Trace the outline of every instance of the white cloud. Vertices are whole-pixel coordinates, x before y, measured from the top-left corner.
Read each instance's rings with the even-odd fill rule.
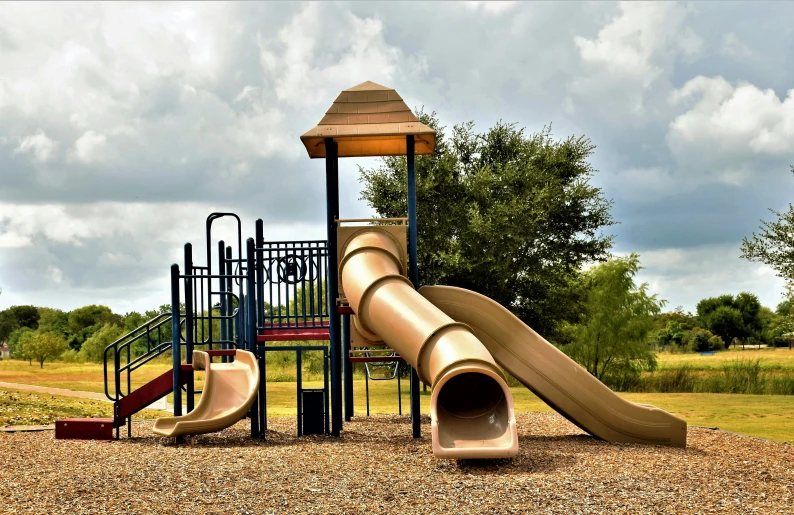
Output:
[[[703,48],[703,40],[684,22],[692,9],[671,2],[620,2],[618,14],[603,27],[595,38],[576,36],[574,40],[584,67],[584,73],[570,82],[571,92],[587,100],[605,102],[609,111],[643,116],[646,111],[646,97],[654,85],[672,72],[675,58],[680,57],[690,61],[700,56]]]
[[[19,154],[32,153],[36,162],[44,163],[52,159],[59,145],[57,141],[50,139],[42,129],[38,129],[34,134],[21,138],[18,146],[14,152]]]
[[[107,136],[103,134],[94,132],[93,130],[88,130],[75,142],[74,149],[74,158],[79,161],[87,164],[101,161],[107,156],[106,152]]]
[[[493,0],[489,1],[484,1],[470,0],[462,3],[466,8],[472,11],[477,12],[483,11],[492,14],[498,14],[512,10],[516,6],[517,2],[504,0],[496,1]]]
[[[388,44],[384,38],[385,27],[382,20],[372,17],[359,17],[349,12],[334,12],[317,3],[308,3],[278,33],[276,38],[269,40],[263,32],[259,34],[260,62],[266,75],[274,90],[278,101],[299,109],[308,109],[315,113],[318,107],[324,109],[340,90],[368,80],[390,85],[398,76],[422,73],[424,65],[421,60],[406,56],[399,47]],[[238,97],[247,97],[252,92],[243,90]],[[334,20],[329,24],[328,17]]]
[[[715,161],[721,159],[739,160],[734,165],[739,166],[756,155],[781,156],[794,152],[794,89],[790,90],[786,98],[781,99],[770,89],[763,90],[755,85],[747,83],[732,84],[723,78],[698,76],[690,80],[670,95],[670,102],[687,108],[686,112],[678,116],[670,123],[667,138],[668,146],[679,160]]]

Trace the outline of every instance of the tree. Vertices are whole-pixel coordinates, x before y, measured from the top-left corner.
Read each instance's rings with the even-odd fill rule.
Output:
[[[585,322],[568,327],[573,336],[571,344],[562,346],[562,350],[594,376],[603,382],[619,389],[624,389],[632,384],[643,370],[654,370],[656,366],[655,355],[647,343],[649,333],[653,327],[653,316],[661,311],[665,301],[658,300],[656,295],[649,295],[647,282],[637,287],[633,279],[641,268],[637,253],[624,258],[615,258],[594,267],[584,273],[583,279],[587,285],[587,294]]]
[[[755,295],[747,292],[743,292],[735,297],[729,294],[703,299],[697,304],[697,313],[702,326],[709,330],[723,340],[725,347],[729,346],[734,339],[742,340],[748,337],[760,338],[762,329],[761,310],[760,303]]]
[[[8,340],[8,345],[10,349],[11,356],[16,359],[24,360],[25,359],[32,359],[24,354],[24,342],[26,338],[35,333],[34,330],[27,327],[21,327],[10,334]]]
[[[104,358],[104,351],[106,347],[112,343],[122,335],[123,331],[120,327],[108,323],[96,332],[83,343],[79,352],[82,359],[91,362],[102,362]]]
[[[38,328],[38,323],[40,316],[36,307],[28,305],[22,306],[13,306],[0,312],[0,341],[6,341],[12,332],[22,327],[27,327],[34,330]]]
[[[794,206],[789,203],[789,210],[784,213],[769,209],[779,218],[775,221],[769,222],[761,220],[761,234],[752,233],[752,238],[743,238],[741,249],[742,257],[749,260],[766,264],[775,270],[777,274],[788,282],[794,282]],[[790,166],[793,174],[794,166]]]
[[[67,348],[66,342],[60,337],[52,333],[47,333],[35,332],[24,339],[22,345],[22,350],[26,357],[35,360],[39,362],[41,369],[46,360],[59,357]]]
[[[549,338],[563,320],[576,321],[581,315],[584,296],[576,280],[584,263],[606,260],[613,238],[600,233],[604,228],[614,224],[609,211],[611,204],[600,189],[588,183],[596,172],[588,161],[596,147],[584,137],[553,140],[549,127],[530,135],[512,124],[498,123],[483,134],[475,134],[473,122],[455,126],[448,142],[435,115],[419,112],[421,121],[437,131],[436,153],[416,158],[418,251],[419,279],[422,284],[448,284],[478,291],[507,307],[527,324]],[[362,198],[382,217],[404,217],[407,212],[407,166],[405,157],[385,157],[378,168],[360,169],[360,180],[363,184]]]
[[[106,324],[123,325],[123,320],[121,316],[113,313],[109,307],[101,305],[89,305],[74,310],[68,314],[68,327],[71,332],[75,336],[74,343],[69,342],[72,349],[79,350],[83,343]]]
[[[706,329],[700,328],[694,328],[683,334],[683,342],[690,351],[697,352],[714,351],[724,349],[723,340]]]

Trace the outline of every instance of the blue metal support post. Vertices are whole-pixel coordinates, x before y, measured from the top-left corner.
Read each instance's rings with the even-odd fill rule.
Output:
[[[340,316],[337,311],[336,299],[338,294],[337,231],[337,222],[339,215],[338,155],[337,145],[332,138],[325,138],[326,152],[326,191],[327,213],[328,263],[328,275],[327,298],[329,310],[329,315],[331,382],[332,426],[331,432],[332,436],[340,436],[343,422],[342,409],[342,389],[341,378],[342,366],[341,351]]]
[[[185,325],[186,337],[186,353],[185,360],[186,364],[192,364],[192,354],[194,346],[194,323],[193,302],[194,288],[192,247],[191,243],[186,243],[184,247],[185,271],[185,278],[184,283],[186,312],[185,315],[186,321]],[[195,389],[192,374],[187,383],[186,394],[186,408],[188,414],[194,409],[194,403]]]
[[[263,219],[258,219],[255,223],[255,242],[256,276],[257,313],[256,315],[257,327],[264,327],[265,323],[264,300],[264,285],[266,278],[264,266],[264,254],[262,249],[264,248],[264,234]],[[260,379],[258,396],[259,410],[259,426],[262,438],[266,436],[267,425],[266,382],[266,364],[265,351],[258,357],[258,361],[260,369]]]
[[[179,268],[177,264],[171,265],[171,296],[172,328],[171,332],[172,344],[172,363],[173,371],[174,417],[182,416],[181,366],[180,343],[180,304],[179,300],[180,296],[179,287]]]
[[[344,365],[344,414],[345,421],[351,421],[354,411],[353,380],[353,365],[349,358],[351,348],[350,315],[345,313],[342,317],[343,347],[342,357]]]
[[[246,338],[248,345],[248,349],[258,359],[256,318],[255,269],[255,246],[253,237],[246,240],[246,293],[245,297],[246,303],[245,309],[246,315]],[[251,437],[256,438],[261,437],[259,430],[258,399],[252,404],[250,412],[251,426]]]
[[[219,286],[218,290],[220,299],[219,304],[220,317],[219,321],[220,329],[221,349],[226,351],[229,347],[226,341],[228,338],[226,321],[227,311],[227,299],[224,293],[226,289],[226,279],[222,277],[225,272],[225,242],[221,239],[218,243],[218,256],[219,270],[218,274],[221,276],[218,280]],[[228,362],[228,357],[223,355],[222,362],[224,363]]]
[[[233,294],[233,280],[231,276],[233,272],[232,253],[232,246],[227,246],[225,250],[225,264],[226,284],[225,291],[231,294]],[[239,316],[234,319],[230,318],[225,322],[227,325],[227,337],[234,343],[236,336],[234,332],[236,325],[236,320],[239,320]],[[227,314],[232,315],[234,312],[234,302],[233,304],[234,295],[227,295]],[[238,302],[238,313],[240,307]]]
[[[417,230],[416,198],[415,143],[414,135],[406,135],[406,140],[408,195],[409,241],[409,277],[415,288],[419,288],[418,271]],[[412,368],[410,379],[410,409],[412,425],[412,436],[418,439],[421,435],[420,418],[420,396],[419,379],[416,369]]]

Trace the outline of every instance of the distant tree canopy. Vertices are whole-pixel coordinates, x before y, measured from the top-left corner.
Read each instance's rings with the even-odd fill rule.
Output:
[[[703,299],[697,305],[697,314],[702,326],[721,338],[727,348],[735,338],[741,340],[750,336],[759,337],[762,329],[761,308],[759,300],[755,295],[747,292],[743,292],[735,296],[729,294]]]
[[[416,158],[418,252],[420,283],[452,285],[475,290],[496,300],[542,334],[550,338],[562,320],[576,321],[582,314],[584,297],[576,280],[584,263],[606,260],[613,238],[600,232],[615,223],[610,214],[611,201],[605,198],[602,191],[588,182],[596,172],[588,161],[596,147],[585,137],[554,140],[548,127],[537,133],[528,134],[514,124],[498,123],[484,133],[475,133],[473,122],[454,126],[450,140],[446,139],[436,115],[419,112],[420,121],[437,130],[436,153]],[[360,180],[363,184],[362,198],[382,217],[402,217],[407,215],[407,166],[405,157],[385,157],[378,168],[360,169]]]
[[[7,341],[11,333],[20,328],[25,327],[32,329],[37,329],[40,315],[36,307],[27,305],[23,306],[13,306],[0,312],[0,342]]]

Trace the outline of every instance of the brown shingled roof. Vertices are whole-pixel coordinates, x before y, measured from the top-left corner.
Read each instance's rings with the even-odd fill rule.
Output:
[[[368,81],[341,92],[317,126],[305,133],[301,138],[311,158],[325,158],[324,138],[333,137],[338,146],[338,157],[390,156],[406,154],[406,135],[415,134],[415,155],[433,154],[435,145],[435,131],[420,122],[407,106],[395,90],[372,82]]]

